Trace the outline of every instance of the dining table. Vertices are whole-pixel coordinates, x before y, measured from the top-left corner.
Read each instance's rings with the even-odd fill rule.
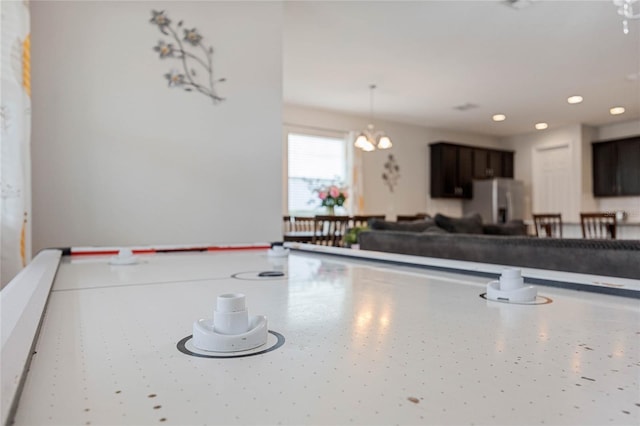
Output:
[[[294,242],[311,243],[313,239],[313,231],[292,231],[284,233],[283,238],[284,242]]]

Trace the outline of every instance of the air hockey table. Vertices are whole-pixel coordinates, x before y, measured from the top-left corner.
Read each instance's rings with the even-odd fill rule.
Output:
[[[166,249],[134,248],[135,264],[113,264],[115,249],[43,250],[31,264],[2,293],[3,425],[233,425],[237,424],[330,425],[484,425],[640,425],[640,281],[523,268],[524,281],[536,286],[539,295],[531,303],[511,303],[486,299],[487,283],[499,276],[502,266],[289,243],[288,252],[273,256],[268,245]],[[211,317],[217,295],[245,294],[248,312],[263,315],[268,319],[268,340],[263,346],[247,351],[221,353],[197,350],[191,343],[194,320]]]

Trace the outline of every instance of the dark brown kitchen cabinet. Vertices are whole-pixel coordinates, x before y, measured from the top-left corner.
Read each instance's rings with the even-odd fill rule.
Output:
[[[640,136],[603,142],[596,142],[592,144],[592,152],[593,190],[594,196],[602,197],[611,196],[627,196],[640,195]]]
[[[618,186],[616,173],[617,163],[616,147],[614,143],[599,143],[592,145],[593,165],[593,192],[595,196],[606,196],[617,195]]]
[[[431,198],[472,198],[472,179],[485,179],[495,177],[513,177],[513,152],[478,147],[474,147],[445,142],[438,142],[430,145],[431,168]]]
[[[510,178],[514,178],[514,153],[505,151],[502,157],[503,177]]]
[[[461,147],[456,145],[445,143],[437,143],[431,145],[430,158],[431,156],[431,196],[435,198],[471,198],[471,193],[472,148],[467,147]]]
[[[479,148],[474,148],[473,153],[474,157],[473,176],[474,179],[484,179],[496,177],[513,177],[513,152]]]

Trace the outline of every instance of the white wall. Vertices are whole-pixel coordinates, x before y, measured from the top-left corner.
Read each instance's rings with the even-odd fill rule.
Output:
[[[569,191],[565,196],[570,200],[571,210],[568,215],[564,215],[563,220],[568,221],[575,221],[579,217],[582,183],[581,165],[582,161],[582,130],[580,125],[572,125],[564,127],[520,135],[502,139],[503,144],[511,149],[515,150],[514,173],[514,178],[523,181],[525,189],[525,218],[531,218],[531,213],[534,208],[532,191],[533,181],[533,152],[538,148],[556,146],[568,144],[571,154],[571,161],[574,166],[570,174]]]
[[[573,222],[579,221],[579,212],[584,211],[612,211],[623,210],[629,214],[629,221],[640,222],[640,197],[622,197],[594,198],[592,190],[592,159],[591,142],[602,140],[626,137],[640,134],[640,120],[634,120],[596,128],[577,124],[556,129],[552,129],[501,139],[504,145],[516,151],[515,162],[515,178],[524,181],[525,187],[528,217],[532,213],[531,198],[531,189],[533,180],[532,161],[533,150],[539,147],[565,143],[570,143],[574,166],[571,172],[571,187],[575,189],[567,195],[572,201],[573,208],[569,216],[563,220]]]
[[[632,120],[622,122],[599,127],[597,130],[597,140],[600,141],[636,136],[640,135],[640,119]]]
[[[51,246],[117,245],[262,242],[281,238],[281,123],[282,5],[278,2],[97,2],[32,2],[33,180],[34,251]],[[172,68],[179,68],[178,60],[160,59],[152,49],[163,36],[150,21],[152,9],[165,10],[174,23],[182,19],[186,28],[196,27],[215,50],[213,61],[216,77],[227,77],[227,81],[219,86],[219,93],[228,99],[217,106],[204,95],[168,88],[163,75]]]
[[[461,200],[431,199],[429,195],[429,142],[444,141],[491,147],[500,147],[496,138],[424,127],[380,120],[375,120],[375,128],[384,130],[392,139],[394,145],[391,150],[377,151],[363,154],[365,214],[385,214],[392,217],[398,214],[414,214],[418,212],[426,212],[431,214],[440,213],[456,216],[462,216],[462,205]],[[331,131],[343,134],[364,129],[369,122],[369,118],[294,105],[285,105],[283,115],[286,133],[287,128],[307,128],[311,131]],[[400,168],[401,177],[397,186],[392,194],[382,180],[384,165],[389,153],[393,153]]]

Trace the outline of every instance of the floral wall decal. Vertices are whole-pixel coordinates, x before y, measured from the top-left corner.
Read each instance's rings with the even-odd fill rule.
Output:
[[[394,156],[391,154],[389,154],[388,158],[384,165],[384,171],[382,174],[382,178],[384,182],[389,188],[390,191],[393,192],[394,188],[397,184],[400,177],[399,166],[396,161]]]
[[[151,23],[157,26],[162,34],[172,37],[175,44],[162,40],[152,49],[158,53],[160,59],[174,59],[179,60],[182,66],[181,70],[174,68],[164,75],[170,87],[177,87],[182,88],[186,91],[197,91],[211,98],[215,104],[223,100],[217,93],[215,84],[225,82],[225,78],[214,79],[213,64],[213,46],[206,47],[203,43],[203,38],[196,28],[183,28],[183,21],[179,21],[174,29],[169,18],[164,11],[152,10]],[[194,67],[194,63],[205,70],[203,78]],[[183,32],[182,37],[178,34],[181,29]]]

